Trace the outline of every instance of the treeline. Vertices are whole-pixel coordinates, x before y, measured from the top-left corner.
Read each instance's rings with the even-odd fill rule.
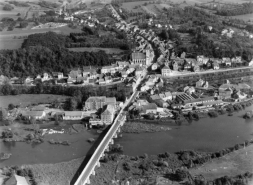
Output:
[[[29,35],[22,46],[22,48],[17,50],[0,50],[0,74],[9,77],[13,77],[15,76],[20,77],[35,76],[44,72],[62,72],[66,74],[73,68],[78,67],[93,65],[94,66],[100,66],[109,65],[111,62],[108,55],[104,51],[94,52],[72,52],[65,48],[65,43],[68,37],[51,32],[38,34]]]
[[[70,33],[70,37],[69,37],[72,41],[72,42],[68,40],[65,44],[67,48],[86,47],[93,47],[112,48],[119,48],[123,50],[127,50],[131,49],[131,45],[127,40],[126,34],[117,30],[114,28],[110,28],[100,27],[96,29],[91,28],[87,27],[84,27],[82,33]],[[107,35],[99,35],[97,29],[101,29],[104,31],[109,31],[114,33]]]
[[[253,13],[253,3],[249,2],[251,3],[244,3],[239,6],[238,4],[238,8],[231,9],[223,8],[219,10],[217,10],[217,14],[219,15],[226,16],[233,16],[240,15],[249,14]]]
[[[132,90],[131,88],[120,88],[119,86],[115,86],[115,88],[109,88],[105,86],[96,87],[92,86],[88,86],[78,87],[72,86],[50,85],[44,85],[40,83],[37,83],[36,86],[11,85],[12,84],[4,83],[6,84],[0,86],[0,95],[8,95],[29,94],[50,94],[61,95],[70,96],[76,101],[76,105],[73,109],[81,109],[84,102],[91,96],[99,96],[116,97],[117,101],[125,101],[126,97],[130,95]]]

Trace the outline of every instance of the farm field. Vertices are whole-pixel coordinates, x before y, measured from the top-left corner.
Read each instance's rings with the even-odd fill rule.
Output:
[[[17,105],[26,106],[30,104],[45,103],[49,103],[53,102],[53,101],[58,99],[58,98],[62,100],[67,98],[67,96],[58,95],[46,94],[23,94],[21,95],[16,95],[0,96],[0,107],[2,107],[7,108],[10,103]]]
[[[69,48],[70,51],[78,52],[82,52],[86,51],[91,52],[99,52],[97,51],[102,50],[105,51],[107,54],[120,53],[125,51],[117,48],[104,48],[88,47],[82,47],[80,48]]]
[[[4,18],[5,17],[13,18],[15,21],[19,16],[17,16],[18,13],[22,14],[20,16],[22,18],[24,18],[25,15],[29,8],[30,7],[20,7],[12,6],[15,8],[11,11],[5,11],[1,9],[3,9],[3,5],[0,5],[0,19]]]
[[[73,29],[67,26],[63,26],[63,27],[56,28],[54,29],[50,28],[40,29],[26,29],[28,30],[15,29],[12,31],[6,31],[0,32],[0,39],[13,37],[16,36],[25,36],[36,33],[42,33],[50,31],[63,34],[68,35],[71,33],[75,32],[77,33],[82,32],[80,28]]]
[[[243,15],[231,16],[233,18],[240,19],[244,21],[248,21],[249,20],[253,21],[253,14],[247,14]]]
[[[145,4],[143,3],[148,3],[153,1],[138,1],[136,2],[130,2],[122,3],[122,8],[126,9],[127,10],[135,12],[140,11],[139,7],[138,9],[134,9],[134,7],[141,5]]]
[[[21,46],[24,40],[25,39],[17,39],[9,38],[1,39],[0,37],[0,50],[5,49],[19,49]]]

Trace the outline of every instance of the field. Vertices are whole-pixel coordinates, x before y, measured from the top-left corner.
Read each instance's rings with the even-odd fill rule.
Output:
[[[23,36],[32,34],[37,33],[42,33],[50,31],[52,31],[63,34],[68,35],[72,32],[82,32],[80,28],[73,29],[67,26],[63,26],[63,27],[56,28],[52,29],[53,28],[36,29],[15,29],[12,31],[6,31],[0,32],[0,37],[5,38],[3,37]]]
[[[190,170],[191,174],[195,175],[196,174],[201,174],[206,178],[204,179],[210,180],[216,178],[218,178],[224,176],[235,176],[239,174],[242,174],[248,171],[253,173],[253,157],[252,159],[253,153],[253,147],[252,145],[245,148],[246,149],[241,149],[225,156],[211,161],[195,169]]]
[[[0,50],[5,49],[19,49],[21,46],[24,40],[25,39],[17,39],[9,38],[1,39],[0,37]]]
[[[130,2],[122,3],[122,8],[126,9],[127,10],[135,12],[139,12],[142,11],[142,10],[138,8],[136,9],[133,8],[140,5],[143,5],[144,3],[148,3],[153,1],[138,1],[136,2]]]
[[[233,18],[240,19],[244,21],[248,21],[249,20],[253,21],[253,14],[245,14],[245,15],[231,16]]]
[[[17,105],[26,106],[30,104],[45,103],[49,103],[53,102],[53,101],[58,99],[58,98],[62,100],[67,98],[67,96],[58,95],[44,94],[38,94],[40,95],[34,94],[21,94],[23,95],[19,95],[13,96],[12,95],[6,96],[0,96],[0,107],[9,107],[7,106],[11,103],[15,105]]]
[[[3,6],[4,5],[0,5],[0,19],[5,18],[3,17],[8,17],[12,18],[16,20],[18,18],[17,14],[19,13],[21,14],[20,17],[23,18],[28,10],[30,8],[28,7],[18,7],[12,6],[15,8],[11,11],[6,11],[2,10]]]
[[[69,48],[70,51],[78,52],[82,52],[86,51],[91,52],[99,52],[97,51],[102,50],[104,51],[108,54],[111,54],[124,52],[125,51],[117,48],[104,48],[88,47],[82,47],[80,48]]]

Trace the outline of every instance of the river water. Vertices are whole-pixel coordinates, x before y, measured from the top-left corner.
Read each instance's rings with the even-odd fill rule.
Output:
[[[134,134],[123,134],[123,138],[118,140],[116,143],[123,145],[124,153],[128,155],[141,155],[145,153],[150,154],[154,154],[163,153],[166,151],[170,152],[174,152],[187,149],[192,150],[204,151],[209,152],[217,151],[227,147],[233,146],[238,143],[241,143],[246,140],[253,139],[253,118],[249,120],[242,119],[242,115],[245,114],[246,110],[235,113],[234,112],[234,116],[222,115],[216,118],[203,118],[198,121],[194,121],[187,125],[175,126],[171,126],[172,130],[165,132]],[[248,110],[252,109],[252,107],[249,107]]]
[[[249,120],[242,119],[242,115],[247,111],[243,110],[231,116],[225,115],[221,115],[216,118],[203,118],[198,121],[194,121],[189,124],[178,126],[171,126],[172,130],[164,132],[133,134],[123,134],[123,138],[116,139],[115,143],[123,144],[124,153],[128,155],[141,155],[145,153],[150,154],[155,154],[162,153],[166,151],[171,152],[188,149],[192,150],[207,151],[215,151],[223,149],[223,148],[233,146],[238,143],[241,143],[246,140],[253,139],[253,118]],[[69,146],[51,145],[47,142],[38,145],[34,145],[25,143],[15,143],[7,145],[0,141],[0,152],[8,152],[12,153],[11,159],[0,161],[0,167],[8,165],[33,164],[40,163],[55,163],[64,161],[68,161],[75,158],[84,157],[92,145],[87,142],[87,138],[98,138],[98,134],[93,131],[86,131],[81,133],[72,135],[64,134],[65,135],[57,134],[47,136],[48,139],[69,140],[72,144]],[[252,110],[253,106],[246,109],[248,110]]]

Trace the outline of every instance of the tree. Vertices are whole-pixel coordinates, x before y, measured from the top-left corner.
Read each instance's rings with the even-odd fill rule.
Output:
[[[1,91],[3,95],[10,95],[12,90],[12,86],[7,82],[5,82],[2,86]]]
[[[12,138],[13,136],[13,134],[11,130],[5,130],[7,131],[3,131],[2,134],[2,138]]]
[[[32,116],[29,120],[29,124],[33,124],[32,125],[36,124],[36,120],[35,117]]]
[[[3,6],[3,10],[8,11],[12,11],[10,10],[14,9],[10,4],[6,4]]]
[[[15,107],[11,102],[8,106],[8,110],[11,110],[15,108]]]
[[[77,101],[73,98],[68,98],[65,103],[64,105],[64,109],[67,110],[72,111],[76,109],[77,105]]]

